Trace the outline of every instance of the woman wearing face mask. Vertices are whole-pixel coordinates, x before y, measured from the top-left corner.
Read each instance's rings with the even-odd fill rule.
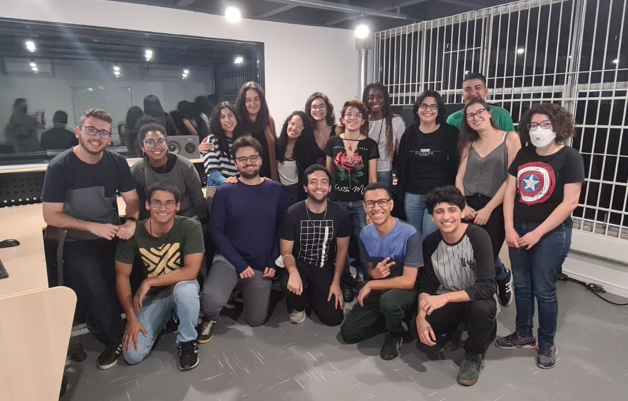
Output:
[[[145,155],[143,159],[132,165],[131,172],[137,185],[137,191],[140,198],[140,219],[151,217],[145,207],[146,196],[145,190],[153,184],[159,182],[166,182],[175,186],[179,189],[181,196],[180,200],[181,206],[178,215],[196,218],[203,224],[207,224],[209,217],[202,191],[200,178],[194,166],[187,158],[168,152],[166,129],[157,120],[151,117],[145,116],[140,119],[137,124],[138,130],[138,140],[141,152]]]
[[[275,181],[279,180],[277,173],[275,152],[276,134],[275,123],[273,119],[270,115],[264,92],[260,85],[254,82],[247,82],[242,87],[239,92],[236,103],[236,108],[242,119],[245,132],[250,133],[253,137],[259,141],[262,146],[262,164],[259,176],[269,178]]]
[[[363,92],[363,97],[362,102],[367,105],[370,113],[369,118],[369,137],[377,142],[380,157],[378,163],[377,181],[392,186],[392,163],[394,156],[397,152],[400,141],[405,129],[405,124],[402,117],[393,113],[389,94],[385,86],[378,82],[367,85]]]
[[[508,171],[509,175],[504,198],[504,212],[506,236],[514,278],[517,315],[515,332],[496,341],[496,346],[504,349],[525,348],[537,348],[536,365],[541,368],[552,368],[556,362],[557,348],[554,342],[557,323],[557,307],[556,283],[561,266],[570,248],[572,227],[571,213],[577,207],[584,178],[584,166],[582,157],[577,150],[564,144],[574,133],[573,116],[557,104],[537,104],[527,111],[520,121],[519,130],[524,146],[518,153]],[[538,346],[533,333],[534,299],[538,303]]]
[[[458,155],[456,146],[459,133],[457,129],[445,122],[446,111],[444,103],[439,93],[434,91],[425,91],[416,100],[413,107],[413,113],[416,121],[407,128],[401,139],[398,156],[398,192],[403,202],[407,221],[415,227],[424,238],[438,229],[426,209],[424,198],[428,193],[437,188],[449,185],[454,185],[458,164]]]
[[[305,199],[305,193],[303,189],[303,171],[311,165],[316,163],[316,152],[312,152],[316,145],[311,127],[305,113],[301,111],[295,111],[286,119],[276,146],[277,164],[277,168],[280,181],[283,186],[287,206],[291,205],[300,199]]]
[[[521,147],[519,136],[516,132],[506,132],[498,129],[489,106],[483,99],[473,98],[465,106],[459,141],[460,163],[456,179],[456,186],[466,197],[467,206],[464,211],[464,220],[484,227],[491,239],[494,259],[497,259],[505,238],[504,221],[502,203],[506,187],[507,171],[515,156]],[[496,279],[498,286],[498,299],[503,306],[511,305],[514,298],[512,288],[512,274],[500,263],[496,263]]]
[[[312,125],[314,137],[318,147],[311,150],[316,153],[316,164],[326,165],[326,161],[325,148],[330,137],[340,134],[341,131],[336,124],[333,106],[328,97],[323,93],[319,92],[315,92],[306,100],[305,111]]]

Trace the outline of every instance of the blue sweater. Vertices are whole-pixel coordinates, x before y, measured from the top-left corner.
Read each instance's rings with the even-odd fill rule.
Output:
[[[218,187],[213,201],[211,213],[211,226],[210,231],[212,240],[217,249],[230,263],[234,265],[238,274],[242,272],[249,266],[256,270],[263,272],[266,267],[276,268],[274,261],[279,255],[276,229],[285,209],[282,199],[282,185],[276,182],[266,180],[258,185],[247,185],[240,182],[236,184],[226,184]]]

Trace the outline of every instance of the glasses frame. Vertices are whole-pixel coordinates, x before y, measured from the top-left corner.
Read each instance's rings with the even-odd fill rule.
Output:
[[[544,129],[549,129],[553,127],[551,120],[544,120],[543,122],[537,123],[532,122],[527,125],[529,126],[527,126],[530,131],[533,131],[540,127]],[[546,125],[545,127],[542,125]]]
[[[91,126],[81,126],[80,128],[86,135],[91,136],[96,136],[97,133],[102,139],[108,139],[112,138],[113,134],[109,131],[105,130],[99,130],[95,127]],[[87,130],[89,129],[93,129],[94,131],[93,133],[89,133]]]
[[[235,159],[238,163],[242,163],[243,164],[248,162],[249,161],[256,163],[260,160],[261,160],[261,155],[252,155],[247,157],[245,156],[244,156],[236,158]]]
[[[364,206],[368,209],[370,209],[374,208],[376,204],[382,208],[387,207],[390,202],[393,199],[389,198],[387,199],[381,199],[375,200],[363,201]]]
[[[480,108],[482,109],[478,109],[475,113],[469,113],[465,114],[465,116],[468,121],[473,121],[476,117],[478,118],[482,118],[482,120],[487,112],[487,109],[485,108]]]
[[[167,140],[162,138],[156,141],[155,141],[151,139],[146,140],[143,142],[145,146],[146,146],[149,148],[155,148],[155,146],[163,147],[167,145]],[[152,141],[152,145],[150,144]],[[160,143],[161,141],[161,145]]]

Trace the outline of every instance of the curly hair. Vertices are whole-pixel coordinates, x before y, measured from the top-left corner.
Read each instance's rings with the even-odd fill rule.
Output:
[[[574,125],[574,119],[572,114],[558,104],[548,103],[534,104],[530,109],[525,112],[520,121],[518,131],[523,144],[530,144],[530,134],[529,125],[534,115],[539,114],[546,115],[552,124],[552,128],[556,135],[556,143],[564,144],[569,138],[573,136],[575,132]]]
[[[223,109],[227,109],[232,112],[236,120],[236,126],[233,132],[233,137],[231,138],[234,142],[238,138],[244,135],[244,128],[239,114],[233,105],[226,101],[217,105],[213,110],[210,117],[210,135],[214,136],[218,144],[218,148],[221,156],[231,160],[232,156],[229,150],[228,139],[222,127],[221,120],[221,112]]]
[[[474,98],[467,102],[464,108],[458,146],[459,155],[462,155],[466,148],[471,144],[480,138],[478,132],[471,128],[466,116],[468,108],[475,104],[481,104],[489,114],[490,118],[490,122],[493,128],[499,129],[497,124],[492,115],[492,111],[488,103],[484,99]]]
[[[453,186],[449,185],[444,187],[438,188],[432,191],[426,196],[425,201],[425,206],[431,216],[435,207],[440,203],[446,203],[457,206],[460,210],[464,210],[466,203],[465,197],[460,190]]]
[[[341,114],[341,118],[340,122],[339,127],[343,132],[347,129],[343,121],[346,111],[349,107],[353,107],[359,110],[362,115],[364,122],[360,129],[360,133],[368,137],[369,119],[369,109],[363,103],[358,100],[354,99],[345,102],[342,109]]]
[[[239,91],[236,101],[236,108],[241,118],[247,132],[251,133],[254,132],[263,132],[270,121],[270,115],[268,106],[263,88],[256,82],[251,81],[244,84]],[[260,109],[255,122],[252,122],[248,114],[246,107],[246,93],[250,90],[254,90],[258,95],[260,99]]]
[[[415,122],[420,123],[420,119],[418,115],[418,111],[420,106],[424,101],[428,97],[432,97],[435,99],[437,106],[437,112],[436,123],[441,124],[446,122],[446,113],[447,115],[446,107],[441,95],[437,92],[432,90],[426,90],[418,96],[413,106],[412,112],[414,117]]]
[[[320,98],[325,102],[327,110],[326,118],[326,122],[331,128],[335,123],[335,118],[334,109],[332,104],[328,96],[321,92],[315,92],[307,99],[304,110],[311,124],[315,127],[315,121],[311,114],[311,106],[313,101]]]
[[[363,91],[362,102],[369,108],[369,112],[371,112],[368,102],[369,94],[372,89],[378,90],[383,93],[384,101],[382,109],[382,114],[386,124],[386,143],[385,152],[387,158],[392,159],[393,157],[395,140],[393,131],[392,122],[394,115],[391,105],[391,99],[386,87],[381,82],[374,82],[367,85]]]
[[[314,145],[317,146],[315,141],[312,127],[305,113],[301,111],[293,111],[284,122],[279,138],[278,137],[276,144],[276,159],[283,163],[285,160],[285,152],[289,140],[287,130],[288,132],[288,126],[293,117],[298,116],[301,118],[304,128],[295,144],[294,151],[294,157],[296,160],[298,165],[304,165],[307,161],[307,157]]]

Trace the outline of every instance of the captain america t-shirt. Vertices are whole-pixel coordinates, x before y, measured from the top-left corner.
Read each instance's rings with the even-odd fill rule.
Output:
[[[518,153],[509,168],[508,173],[517,178],[517,191],[514,208],[514,217],[535,221],[544,221],[564,199],[564,184],[584,182],[584,165],[582,157],[577,150],[569,146],[565,146],[555,153],[545,156],[537,155],[535,147],[530,145],[522,148]]]

